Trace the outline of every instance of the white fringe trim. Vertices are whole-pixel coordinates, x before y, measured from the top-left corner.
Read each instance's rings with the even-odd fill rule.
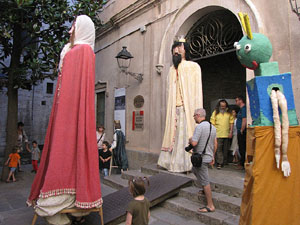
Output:
[[[69,188],[71,189],[59,189],[53,190],[46,192],[41,192],[39,196],[39,198],[47,198],[53,196],[57,196],[59,195],[68,194],[72,195],[76,194],[76,190],[73,188]]]
[[[102,198],[98,199],[97,201],[91,202],[80,202],[76,200],[75,205],[76,207],[81,208],[87,209],[92,208],[100,208],[102,206],[103,202]]]
[[[43,192],[40,193],[39,198],[47,198],[52,196],[56,196],[66,194],[74,195],[76,194],[76,190],[72,188],[70,189],[58,189],[46,192],[43,193]],[[93,202],[81,202],[76,200],[75,205],[76,207],[86,209],[95,208],[99,208],[101,207],[103,203],[103,199],[101,198]],[[31,204],[33,203],[27,200],[27,205],[29,206],[33,205]]]

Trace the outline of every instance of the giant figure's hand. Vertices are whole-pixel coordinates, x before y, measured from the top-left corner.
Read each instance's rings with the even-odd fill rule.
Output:
[[[275,154],[276,164],[277,168],[280,169],[280,156],[281,158],[280,154]]]
[[[291,172],[291,170],[290,165],[288,161],[282,161],[281,168],[283,172],[285,177],[286,177],[290,176]]]

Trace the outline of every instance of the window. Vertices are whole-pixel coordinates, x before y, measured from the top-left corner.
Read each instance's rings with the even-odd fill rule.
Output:
[[[98,121],[96,121],[98,125],[104,125],[105,119],[105,91],[101,91],[103,92],[99,92],[97,93],[97,97],[96,114],[96,120]]]
[[[49,94],[53,94],[53,90],[54,84],[52,83],[47,83],[46,93]]]

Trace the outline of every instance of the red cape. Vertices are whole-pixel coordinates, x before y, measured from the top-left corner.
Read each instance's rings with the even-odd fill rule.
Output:
[[[98,162],[98,155],[96,135],[94,79],[95,81],[95,54],[89,45],[84,44],[75,46],[65,55],[61,72],[61,76],[59,76],[46,136],[40,164],[32,186],[28,201],[64,194],[76,194],[76,206],[82,208],[92,208],[102,205],[100,181]]]

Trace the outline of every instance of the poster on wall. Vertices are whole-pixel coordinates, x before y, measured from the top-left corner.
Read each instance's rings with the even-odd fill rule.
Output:
[[[125,88],[118,88],[120,89],[115,89],[115,99],[114,116],[114,120],[119,120],[121,124],[121,129],[125,136],[127,134],[125,133],[126,127],[126,119],[125,121],[126,115],[126,111],[125,92]]]
[[[132,130],[139,131],[143,131],[144,127],[144,111],[133,111],[133,117]]]

